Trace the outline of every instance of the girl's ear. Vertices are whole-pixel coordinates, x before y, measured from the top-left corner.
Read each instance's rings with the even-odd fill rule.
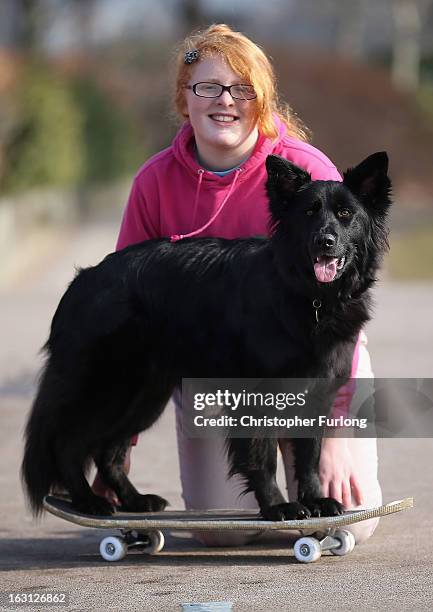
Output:
[[[188,119],[189,117],[188,109],[186,99],[185,91],[183,88],[182,95],[182,100],[179,106],[180,108],[181,113],[184,119]]]

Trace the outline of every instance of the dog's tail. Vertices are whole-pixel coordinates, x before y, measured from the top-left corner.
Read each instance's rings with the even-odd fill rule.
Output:
[[[49,375],[47,368],[42,375],[39,389],[26,425],[25,434],[25,448],[21,471],[21,478],[33,514],[36,518],[42,513],[44,496],[49,493],[53,485],[58,483],[58,478],[56,473],[55,448],[55,437],[53,433],[54,398],[51,391],[49,381]]]

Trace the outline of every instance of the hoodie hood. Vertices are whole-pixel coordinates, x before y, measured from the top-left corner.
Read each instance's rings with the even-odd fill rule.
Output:
[[[172,146],[173,153],[177,161],[191,173],[196,176],[200,170],[204,170],[203,181],[214,182],[219,185],[228,184],[232,182],[232,178],[231,173],[222,177],[215,174],[203,168],[196,159],[195,152],[195,141],[193,129],[189,121],[186,121],[178,132],[174,139]],[[266,158],[275,150],[275,146],[286,136],[286,127],[276,114],[275,121],[278,131],[277,139],[271,140],[260,133],[252,154],[244,163],[240,165],[242,172],[239,178],[239,183],[248,178],[250,172],[256,170],[258,166],[264,165]]]

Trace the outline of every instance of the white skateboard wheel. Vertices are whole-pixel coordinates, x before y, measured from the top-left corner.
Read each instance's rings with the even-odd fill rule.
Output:
[[[294,549],[294,553],[297,560],[304,563],[309,563],[317,561],[321,556],[321,547],[320,543],[316,538],[310,537],[302,537],[295,542]]]
[[[117,561],[122,559],[126,556],[128,548],[126,542],[121,539],[114,536],[110,536],[103,539],[100,544],[99,548],[102,558],[107,561]]]
[[[152,530],[154,531],[145,532],[145,534],[149,539],[149,544],[143,549],[143,553],[151,555],[159,552],[163,549],[165,541],[164,535],[161,531],[157,530]]]
[[[355,538],[352,532],[342,529],[338,529],[333,535],[334,538],[338,539],[341,543],[340,547],[331,549],[332,554],[339,556],[343,556],[352,552],[355,546]]]

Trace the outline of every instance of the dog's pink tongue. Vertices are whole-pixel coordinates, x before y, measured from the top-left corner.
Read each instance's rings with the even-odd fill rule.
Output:
[[[318,261],[314,265],[314,269],[316,277],[319,282],[332,282],[336,276],[337,270],[337,265],[338,259],[323,256],[318,258]]]

